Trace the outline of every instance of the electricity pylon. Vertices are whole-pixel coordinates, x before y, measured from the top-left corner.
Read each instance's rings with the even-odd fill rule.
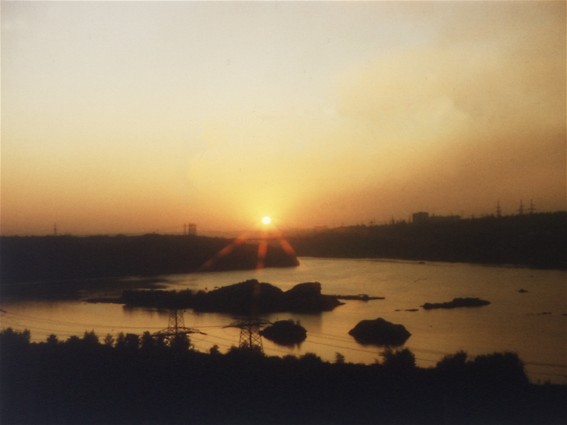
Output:
[[[239,346],[241,348],[253,350],[257,350],[263,353],[263,348],[262,337],[260,331],[266,325],[271,323],[266,320],[254,318],[247,318],[245,319],[236,321],[225,327],[234,327],[240,329]]]
[[[171,345],[172,341],[173,341],[181,335],[187,335],[195,333],[206,335],[206,334],[198,330],[193,328],[189,328],[185,326],[184,321],[183,310],[179,309],[171,309],[169,312],[168,324],[167,328],[154,333],[154,337],[163,338]]]

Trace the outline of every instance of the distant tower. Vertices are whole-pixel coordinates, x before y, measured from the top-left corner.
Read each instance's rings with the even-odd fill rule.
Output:
[[[524,208],[523,201],[520,201],[519,210],[518,208],[518,213],[519,215],[523,215],[524,213]]]
[[[501,202],[497,201],[496,210],[496,215],[499,219],[501,216],[501,208],[500,203]]]
[[[197,333],[205,335],[204,333],[196,329],[190,328],[185,327],[183,314],[183,310],[179,309],[171,309],[169,313],[168,324],[167,328],[160,331],[154,333],[154,336],[164,338],[171,345],[172,341],[180,335],[186,335],[194,333]]]
[[[58,234],[57,224],[55,223],[53,227],[53,236],[57,236]]]
[[[197,234],[197,225],[194,223],[189,223],[187,226],[187,235],[192,236],[196,236]]]
[[[248,318],[246,319],[237,321],[226,327],[235,327],[240,329],[239,346],[241,348],[253,350],[257,350],[263,354],[263,345],[260,331],[262,327],[270,323],[271,322],[265,320],[252,318]]]

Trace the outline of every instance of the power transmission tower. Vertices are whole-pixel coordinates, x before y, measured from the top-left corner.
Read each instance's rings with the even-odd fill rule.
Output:
[[[260,331],[266,325],[270,324],[270,322],[266,320],[254,318],[246,318],[248,319],[239,320],[225,327],[234,327],[240,329],[239,348],[254,350],[257,350],[263,354],[263,348],[262,337]]]
[[[501,208],[500,203],[501,202],[497,201],[496,210],[496,215],[499,219],[501,216]]]
[[[193,328],[189,328],[185,326],[184,321],[183,310],[179,309],[171,309],[169,312],[168,327],[153,334],[155,337],[162,338],[167,341],[169,345],[178,338],[182,335],[187,335],[195,333],[206,335],[206,334],[198,330]]]

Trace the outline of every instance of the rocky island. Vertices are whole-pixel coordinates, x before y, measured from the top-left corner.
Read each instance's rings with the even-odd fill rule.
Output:
[[[292,320],[281,320],[272,324],[260,332],[262,336],[274,342],[279,345],[288,346],[293,346],[301,344],[307,337],[307,330],[297,322]]]
[[[461,307],[478,307],[488,305],[490,304],[490,302],[479,298],[472,298],[455,298],[451,301],[447,302],[435,303],[431,303],[427,302],[422,306],[425,310],[436,309],[449,309]]]
[[[134,290],[124,291],[120,297],[113,299],[92,299],[88,301],[101,302],[101,301],[118,303],[133,307],[174,308],[179,309],[190,308],[196,311],[205,312],[223,312],[235,314],[259,314],[277,312],[293,312],[308,313],[330,311],[343,303],[335,296],[322,294],[320,282],[309,282],[297,284],[286,292],[275,286],[252,279],[223,287],[208,292],[202,291],[194,292],[189,290],[177,291],[155,290]]]
[[[381,346],[399,346],[404,344],[411,334],[403,325],[389,322],[382,318],[378,318],[374,320],[361,320],[354,328],[349,331],[349,334],[354,337],[356,341],[362,344],[371,344]]]

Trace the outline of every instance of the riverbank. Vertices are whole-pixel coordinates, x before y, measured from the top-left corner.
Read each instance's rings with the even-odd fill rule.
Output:
[[[509,265],[548,269],[567,269],[567,212],[558,212],[500,217],[495,216],[470,219],[463,219],[452,217],[445,219],[430,219],[422,222],[412,223],[403,221],[385,225],[370,225],[348,226],[314,231],[295,236],[290,241],[299,256],[334,258],[381,258],[426,261],[457,262],[500,265]]]
[[[142,236],[103,236],[81,237],[66,236],[26,237],[0,237],[0,282],[7,283],[43,281],[60,281],[74,279],[87,279],[111,277],[142,276],[152,276],[203,271],[252,270],[258,268],[258,244],[250,243],[235,244],[231,239],[194,236],[183,236],[151,234]],[[299,263],[296,256],[285,251],[278,243],[269,244],[261,267],[296,267]]]

